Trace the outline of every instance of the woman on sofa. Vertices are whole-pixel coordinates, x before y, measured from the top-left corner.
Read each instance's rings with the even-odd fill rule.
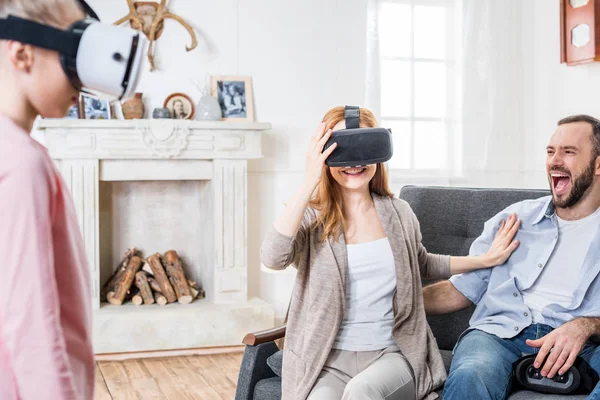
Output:
[[[423,303],[421,278],[446,278],[454,274],[503,264],[519,244],[513,240],[520,224],[515,215],[511,216],[500,228],[488,252],[482,257],[456,257],[428,254],[422,244],[418,221],[407,203],[393,196],[388,187],[387,176],[384,164],[367,165],[363,167],[337,168],[325,166],[325,160],[335,149],[335,143],[323,152],[324,146],[333,131],[345,128],[344,107],[336,107],[328,111],[309,143],[303,182],[274,224],[261,246],[261,262],[271,269],[283,269],[292,264],[298,269],[288,313],[282,375],[282,399],[413,399],[436,398],[434,391],[443,384],[446,374],[441,355],[427,323]],[[359,113],[359,127],[376,127],[377,123],[371,111],[360,108]]]

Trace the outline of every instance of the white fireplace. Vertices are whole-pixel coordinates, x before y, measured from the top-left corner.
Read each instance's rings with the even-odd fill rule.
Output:
[[[92,299],[94,307],[94,345],[96,354],[184,349],[240,345],[245,333],[273,327],[274,311],[271,305],[257,298],[248,299],[247,282],[247,160],[261,157],[261,132],[270,129],[270,124],[258,123],[211,122],[168,120],[64,120],[40,120],[39,129],[43,131],[50,154],[57,164],[72,194],[84,240],[92,278]],[[127,249],[136,246],[146,258],[157,252],[163,254],[168,250],[176,250],[183,260],[186,271],[205,290],[206,298],[189,304],[146,305],[136,306],[130,303],[115,306],[100,302],[100,289],[116,268]]]

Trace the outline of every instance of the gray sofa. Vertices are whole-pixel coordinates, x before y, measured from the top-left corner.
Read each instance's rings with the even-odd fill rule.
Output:
[[[484,222],[509,205],[522,200],[546,196],[550,192],[542,190],[473,189],[459,188],[425,187],[407,186],[402,189],[399,197],[407,201],[411,206],[420,222],[424,245],[430,253],[457,255],[466,255],[474,239],[479,236],[483,228]],[[280,376],[282,355],[273,340],[284,337],[285,326],[267,331],[247,335],[243,341],[246,345],[238,380],[236,400],[279,400],[281,396],[281,381]],[[474,307],[448,315],[429,317],[428,320],[448,368],[452,357],[451,352],[459,336],[466,329]],[[525,391],[511,393],[510,400],[551,399],[585,399],[585,396],[569,396],[547,395]]]

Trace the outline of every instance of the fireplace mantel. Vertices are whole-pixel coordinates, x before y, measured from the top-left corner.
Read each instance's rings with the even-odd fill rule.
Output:
[[[176,120],[96,120],[46,119],[39,121],[38,128],[42,131],[50,155],[58,166],[72,194],[85,245],[92,278],[92,299],[94,307],[94,343],[97,353],[111,353],[238,345],[245,333],[273,327],[274,308],[260,299],[248,299],[247,280],[247,160],[262,158],[261,133],[272,128],[269,123],[213,122]],[[180,182],[184,181],[209,182],[199,187],[208,192],[201,195],[210,205],[198,207],[201,221],[189,221],[201,225],[210,241],[211,250],[203,254],[201,281],[208,297],[188,305],[112,306],[100,302],[99,290],[112,269],[115,257],[109,261],[103,255],[111,251],[101,227],[100,211],[104,187],[115,182],[119,191],[125,181],[134,185],[162,181]],[[119,251],[137,243],[118,243]],[[125,329],[133,320],[137,321],[136,329]],[[152,183],[143,190],[152,190]],[[137,225],[128,230],[135,233]],[[151,249],[162,252],[167,249]]]
[[[116,159],[233,159],[253,159],[262,157],[261,146],[261,132],[271,128],[271,124],[261,123],[210,122],[178,120],[93,120],[58,119],[40,121],[39,128],[46,132],[46,143],[53,157],[61,159],[101,159],[105,160]]]

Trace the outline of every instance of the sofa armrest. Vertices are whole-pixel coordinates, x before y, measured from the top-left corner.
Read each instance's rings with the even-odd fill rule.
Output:
[[[267,364],[267,358],[279,350],[274,341],[253,345],[246,346],[239,372],[235,400],[253,400],[255,387],[260,380],[277,376]]]
[[[285,336],[286,329],[286,325],[282,325],[282,326],[274,328],[253,333],[250,333],[245,336],[242,342],[249,346],[254,346],[265,343],[272,342]]]

